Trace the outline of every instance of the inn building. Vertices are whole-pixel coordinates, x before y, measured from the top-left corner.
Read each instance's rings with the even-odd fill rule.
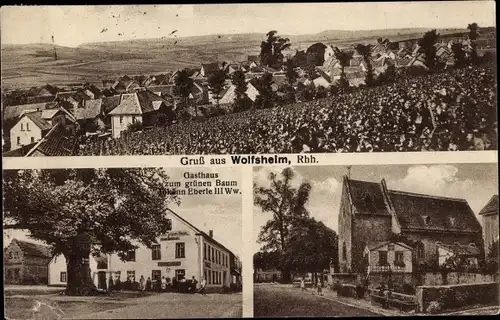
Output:
[[[225,287],[229,287],[239,281],[240,273],[237,257],[227,248],[215,239],[211,230],[207,233],[202,231],[173,211],[168,210],[167,214],[170,221],[170,230],[165,234],[157,239],[157,244],[153,244],[151,248],[139,244],[136,250],[129,251],[124,262],[117,254],[113,254],[98,258],[96,264],[91,258],[91,274],[95,284],[99,289],[105,289],[110,277],[124,282],[130,279],[138,282],[142,276],[146,279],[156,280],[163,277],[179,281],[194,278],[200,283],[202,277],[207,280],[207,290],[220,291]],[[66,272],[64,259],[61,255],[57,264],[51,262],[49,266],[49,272],[54,275]],[[57,282],[48,285],[61,285],[65,283]],[[59,279],[55,275],[53,279]]]

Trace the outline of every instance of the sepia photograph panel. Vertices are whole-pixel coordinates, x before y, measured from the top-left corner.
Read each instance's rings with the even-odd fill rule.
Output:
[[[364,165],[340,166],[254,167],[254,247],[253,251],[254,317],[404,316],[409,315],[493,315],[499,312],[499,286],[498,171],[497,164],[423,164],[419,165]]]
[[[214,171],[209,168],[190,170],[166,168],[109,168],[98,169],[6,170],[3,177],[4,197],[4,276],[5,316],[12,319],[141,319],[242,317],[242,197],[240,191],[241,169],[226,168]],[[221,180],[232,187],[220,187]]]
[[[497,150],[495,3],[491,1],[427,1],[423,2],[318,3],[73,6],[15,6],[1,8],[2,95],[3,157],[140,155],[384,152]]]

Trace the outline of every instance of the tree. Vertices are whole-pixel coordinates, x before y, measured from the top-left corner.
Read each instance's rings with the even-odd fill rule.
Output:
[[[184,69],[179,72],[175,78],[174,83],[174,88],[173,90],[175,95],[182,97],[182,104],[184,108],[187,108],[189,95],[192,93],[194,83],[192,78],[190,77],[188,69]]]
[[[272,74],[267,72],[258,79],[258,85],[259,95],[257,96],[256,103],[258,105],[262,108],[269,108],[273,106],[275,101],[276,101],[276,97],[274,92],[271,86],[274,83]]]
[[[277,35],[277,30],[271,30],[266,34],[267,40],[261,42],[261,46],[260,59],[262,65],[270,67],[279,67],[282,65],[284,58],[283,51],[289,49],[291,45],[289,38],[283,38]]]
[[[219,105],[220,95],[221,93],[224,89],[226,77],[226,72],[222,69],[218,69],[220,70],[216,70],[210,74],[207,80],[208,82],[208,89],[212,94],[212,96],[216,99],[216,103],[218,107]]]
[[[313,62],[315,66],[320,66],[324,64],[324,57],[327,46],[322,43],[319,42],[312,45],[306,50],[307,57]]]
[[[452,50],[455,63],[455,67],[457,67],[459,68],[464,66],[465,62],[465,51],[463,50],[463,46],[461,43],[457,42],[458,43],[453,43],[451,49]]]
[[[149,247],[156,242],[157,237],[169,230],[172,224],[165,214],[167,206],[172,203],[179,203],[179,198],[170,192],[167,186],[168,176],[160,169],[120,169],[110,168],[106,169],[11,170],[4,172],[4,229],[19,229],[28,231],[31,237],[52,246],[52,254],[62,254],[66,257],[68,278],[66,290],[66,295],[88,295],[96,292],[90,273],[89,260],[90,255],[117,253],[123,260],[128,251],[136,248],[136,242]]]
[[[338,237],[336,232],[324,225],[323,222],[317,221],[313,218],[309,217],[299,217],[293,221],[292,227],[290,231],[288,251],[285,254],[285,260],[287,264],[291,266],[292,270],[300,273],[309,272],[320,273],[329,268],[331,264],[336,265],[338,262]]]
[[[500,250],[499,245],[499,241],[497,240],[490,244],[486,256],[486,271],[491,274],[498,272],[499,268],[499,252]]]
[[[285,65],[286,69],[285,74],[286,77],[289,85],[293,87],[295,83],[299,77],[299,75],[295,68],[296,68],[296,65],[293,59],[291,59],[287,61]]]
[[[353,52],[347,51],[342,51],[336,47],[334,49],[334,54],[336,58],[339,62],[341,66],[341,73],[340,86],[342,89],[346,87],[348,85],[345,73],[345,67],[349,65],[353,55]]]
[[[431,30],[425,33],[422,39],[420,39],[418,43],[420,47],[419,51],[425,55],[426,66],[431,70],[435,70],[437,63],[437,59],[436,54],[437,50],[435,45],[437,42],[439,35],[436,31],[436,29]]]
[[[367,85],[370,86],[373,84],[373,69],[371,61],[372,50],[372,46],[369,44],[365,45],[361,44],[358,44],[355,48],[359,55],[361,55],[367,67],[366,76],[365,80]]]
[[[274,251],[279,252],[281,257],[279,265],[282,272],[284,281],[289,281],[291,268],[290,260],[286,259],[286,253],[290,251],[290,233],[294,222],[301,218],[308,217],[309,214],[305,208],[305,205],[308,201],[311,189],[311,185],[307,182],[302,182],[298,188],[292,188],[291,183],[295,174],[291,168],[284,168],[280,174],[272,173],[268,177],[270,183],[270,187],[265,187],[254,185],[254,204],[262,209],[262,211],[272,213],[273,217],[263,226],[259,235],[258,242],[264,244],[262,248],[265,251]]]
[[[248,87],[246,81],[244,71],[238,70],[231,75],[231,81],[235,88],[235,94],[234,109],[236,112],[244,110],[247,108],[248,101],[249,99],[246,93]]]
[[[477,63],[478,61],[477,48],[476,40],[477,40],[479,36],[479,31],[478,33],[479,28],[478,24],[474,22],[475,23],[468,24],[467,28],[469,31],[469,37],[471,44],[472,49],[471,60],[473,63]]]
[[[296,50],[296,54],[295,55],[292,59],[295,66],[302,67],[304,67],[307,63],[307,54],[302,50],[300,51]]]

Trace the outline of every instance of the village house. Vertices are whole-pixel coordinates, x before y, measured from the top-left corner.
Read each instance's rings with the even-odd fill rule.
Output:
[[[405,192],[388,189],[384,179],[379,183],[354,180],[344,176],[342,187],[342,195],[339,216],[339,264],[341,272],[354,272],[359,269],[359,264],[362,260],[365,247],[390,240],[394,236],[402,237],[412,243],[413,253],[416,261],[432,263],[438,263],[438,243],[468,245],[473,244],[479,248],[483,247],[482,228],[466,200]]]
[[[5,283],[16,284],[47,284],[48,266],[51,256],[50,249],[49,247],[29,242],[13,239],[9,245],[4,251],[4,269]]]
[[[207,280],[207,290],[222,291],[224,287],[229,287],[235,281],[240,281],[240,275],[238,259],[232,252],[219,242],[214,239],[212,230],[208,234],[200,230],[173,211],[168,210],[167,215],[171,222],[170,230],[164,235],[159,237],[150,249],[137,243],[137,249],[130,251],[126,257],[126,261],[122,261],[117,254],[106,255],[106,259],[99,259],[99,263],[91,263],[91,275],[97,287],[103,289],[111,277],[115,280],[119,278],[122,283],[128,279],[139,281],[140,277],[149,278],[154,281],[163,277],[178,281],[194,277],[199,283],[202,277]],[[54,275],[54,280],[58,280],[57,276],[66,271],[65,257],[61,255],[51,261],[49,268],[49,274]]]
[[[236,87],[231,82],[231,84],[227,86],[219,96],[220,96],[219,104],[232,104],[236,98],[236,94],[235,91]],[[250,81],[251,80],[246,80],[247,86],[246,94],[249,99],[253,102],[255,102],[259,93],[259,91],[254,87]],[[214,104],[216,103],[216,99],[211,94],[210,96],[210,101],[213,105]]]
[[[76,108],[74,111],[74,115],[76,119],[79,124],[81,130],[85,132],[91,132],[102,131],[106,128],[105,115],[102,104],[102,99],[94,99],[85,101],[85,104],[83,108]]]
[[[386,272],[390,271],[394,273],[412,273],[412,248],[404,243],[398,242],[385,241],[383,242],[374,243],[366,246],[364,252],[364,258],[367,265],[367,271],[369,274]]]
[[[14,150],[26,145],[34,143],[42,139],[42,137],[46,135],[51,128],[53,127],[51,123],[43,119],[42,118],[42,111],[26,111],[21,117],[17,123],[11,128],[10,133],[10,138],[11,146],[10,150]]]
[[[484,243],[485,253],[488,254],[491,246],[494,242],[499,240],[499,200],[498,195],[493,195],[492,197],[479,213],[482,218],[482,223],[484,234]]]
[[[317,75],[313,80],[307,79],[305,80],[303,84],[307,86],[311,83],[316,87],[323,86],[321,87],[327,88],[331,86],[332,82],[332,80],[329,75],[325,72],[319,67],[317,68],[316,69]]]
[[[128,129],[130,125],[136,122],[141,122],[145,126],[153,126],[158,119],[158,115],[162,113],[165,114],[169,114],[173,106],[166,100],[148,90],[144,90],[133,93],[122,94],[120,100],[120,104],[111,111],[110,110],[112,137],[115,138],[119,138],[122,132]]]
[[[265,270],[260,268],[258,268],[254,270],[254,282],[277,282],[281,281],[282,277],[282,274],[280,270],[274,269]]]
[[[222,65],[218,62],[214,62],[210,63],[203,63],[201,64],[200,75],[205,78],[208,78],[209,75],[216,71],[221,69],[222,67]]]

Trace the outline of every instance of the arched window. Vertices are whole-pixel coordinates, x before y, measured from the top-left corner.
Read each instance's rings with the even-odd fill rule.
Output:
[[[422,242],[420,241],[419,241],[416,246],[416,257],[418,260],[423,259],[424,259],[424,246]]]
[[[342,251],[342,256],[343,260],[346,260],[347,257],[346,246],[345,242],[343,242]]]

